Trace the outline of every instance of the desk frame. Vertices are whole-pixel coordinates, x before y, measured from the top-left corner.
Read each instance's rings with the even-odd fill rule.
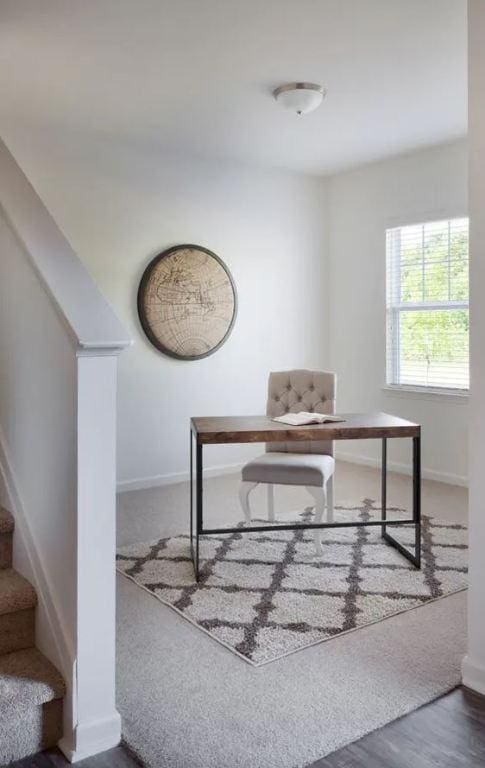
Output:
[[[196,581],[200,581],[200,536],[285,530],[342,528],[351,527],[381,526],[381,537],[417,568],[421,569],[421,431],[419,425],[384,414],[343,414],[344,421],[338,423],[300,427],[296,428],[278,424],[264,417],[238,417],[192,418],[190,429],[190,546]],[[338,522],[272,524],[255,526],[246,524],[242,527],[204,528],[203,517],[203,445],[208,444],[224,444],[302,440],[382,439],[381,466],[381,494],[382,516],[381,520]],[[413,473],[412,519],[387,520],[387,442],[389,438],[412,438]],[[413,524],[415,533],[414,552],[408,550],[388,532],[388,527]],[[194,488],[194,446],[195,450],[195,493]],[[237,429],[228,429],[235,424]]]

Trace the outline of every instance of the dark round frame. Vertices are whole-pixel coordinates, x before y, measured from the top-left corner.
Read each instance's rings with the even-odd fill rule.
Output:
[[[231,273],[226,265],[218,255],[204,247],[193,244],[183,244],[174,246],[160,253],[151,260],[144,271],[139,285],[137,297],[137,303],[138,313],[141,325],[148,339],[157,350],[173,358],[181,360],[198,360],[209,356],[216,352],[227,340],[231,333],[235,323],[238,307],[238,299],[236,286]],[[155,336],[147,319],[143,303],[147,284],[153,270],[160,261],[178,251],[186,249],[193,249],[201,251],[213,258],[223,269],[227,275],[233,292],[234,302],[234,308],[231,321],[225,334],[218,344],[203,354],[187,356],[180,355],[166,348]]]

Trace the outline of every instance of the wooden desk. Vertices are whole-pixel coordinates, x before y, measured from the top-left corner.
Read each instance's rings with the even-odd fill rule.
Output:
[[[365,414],[340,414],[345,421],[333,423],[295,427],[275,422],[264,416],[198,417],[191,418],[190,441],[190,536],[192,557],[197,581],[199,580],[199,536],[261,531],[370,526],[381,525],[381,536],[419,569],[421,558],[421,430],[419,425],[385,413],[370,413]],[[205,529],[203,525],[203,445],[320,440],[350,440],[355,439],[382,439],[382,480],[381,484],[382,520],[321,523],[272,524],[265,526],[250,526],[213,529]],[[411,438],[413,442],[413,510],[411,519],[386,520],[387,470],[387,442],[388,438]],[[413,524],[415,532],[414,552],[410,552],[388,533],[388,526]],[[194,489],[194,444],[195,448],[195,494]]]

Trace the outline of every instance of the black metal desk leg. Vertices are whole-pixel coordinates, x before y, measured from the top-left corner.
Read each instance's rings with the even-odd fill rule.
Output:
[[[413,519],[415,523],[415,564],[419,569],[421,566],[421,436],[413,437]]]
[[[195,558],[194,565],[196,582],[198,582],[199,578],[199,539],[203,526],[203,446],[197,442],[196,447],[196,535]]]
[[[388,533],[386,524],[382,524],[382,536],[384,540],[398,551],[418,569],[421,567],[421,466],[420,443],[420,437],[413,437],[413,514],[412,518],[415,532],[414,553],[410,551],[392,536]],[[384,480],[384,471],[383,474],[383,493],[385,499]],[[383,519],[385,519],[384,510],[384,501],[383,504]]]
[[[381,509],[382,513],[381,516],[384,521],[387,517],[387,438],[383,438],[382,441],[381,470]],[[382,536],[384,536],[386,532],[386,525],[383,523],[381,530]]]
[[[194,561],[193,534],[193,436],[192,429],[190,429],[189,436],[190,443],[189,447],[190,457],[190,468],[189,470],[190,474],[189,478],[190,486],[190,546],[192,561]]]

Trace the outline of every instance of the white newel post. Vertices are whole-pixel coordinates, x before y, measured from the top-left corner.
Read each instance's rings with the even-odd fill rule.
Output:
[[[468,10],[469,68],[469,190],[470,236],[471,380],[469,409],[470,433],[469,470],[469,490],[470,584],[468,598],[468,649],[463,664],[463,681],[465,685],[485,695],[485,422],[485,306],[483,300],[485,288],[485,0],[469,0]]]
[[[72,705],[72,744],[65,739],[59,744],[70,761],[79,760],[117,745],[121,737],[121,722],[115,703],[115,525],[116,457],[116,386],[118,350],[79,350],[77,357],[78,382],[77,451],[78,482],[77,503],[77,600],[76,665]]]

